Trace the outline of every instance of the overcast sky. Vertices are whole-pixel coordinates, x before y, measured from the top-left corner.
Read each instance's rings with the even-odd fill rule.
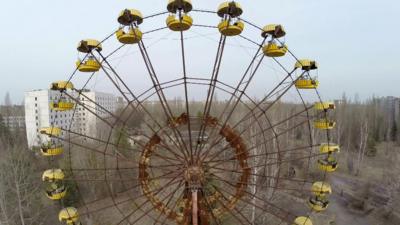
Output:
[[[400,2],[395,0],[241,0],[244,11],[243,17],[261,26],[269,23],[282,23],[287,31],[286,42],[296,55],[314,58],[320,62],[319,78],[321,82],[321,91],[325,98],[332,99],[339,98],[345,91],[350,97],[357,93],[363,98],[373,95],[384,96],[391,95],[400,96]],[[117,26],[116,17],[123,8],[138,8],[145,15],[165,11],[166,0],[115,0],[111,1],[87,0],[15,0],[13,1],[2,1],[0,8],[0,26],[2,30],[0,38],[1,61],[0,97],[9,91],[14,102],[18,103],[22,101],[24,92],[35,89],[45,88],[54,80],[66,79],[74,68],[74,62],[77,58],[76,45],[79,40],[88,37],[101,39],[111,33]],[[220,1],[208,0],[192,0],[195,8],[215,10]],[[218,22],[215,18],[205,19],[200,23],[207,24]],[[163,67],[163,71],[168,70],[168,66],[162,66],[156,59],[156,66]],[[209,51],[198,48],[200,57]],[[162,52],[166,45],[165,43],[156,48]],[[152,26],[148,23],[145,27],[149,30],[158,26]],[[122,67],[121,71],[128,71],[129,67]],[[161,25],[165,19],[165,16],[159,19]],[[196,23],[196,14],[192,13]],[[212,49],[211,59],[215,55]],[[211,69],[212,64],[205,65]]]

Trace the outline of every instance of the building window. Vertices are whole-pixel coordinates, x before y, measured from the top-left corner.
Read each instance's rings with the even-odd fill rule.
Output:
[[[37,97],[35,97],[35,101],[37,101]]]

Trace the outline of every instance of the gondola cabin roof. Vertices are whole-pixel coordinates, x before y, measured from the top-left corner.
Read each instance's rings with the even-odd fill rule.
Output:
[[[60,222],[67,222],[65,223],[70,224],[78,221],[79,219],[79,214],[77,209],[73,207],[68,207],[63,209],[59,212],[59,213],[58,217]]]
[[[61,128],[57,127],[44,127],[39,130],[39,133],[51,136],[60,136],[61,134]]]
[[[295,68],[297,69],[301,69],[305,71],[308,71],[318,69],[318,63],[316,61],[307,59],[299,59],[295,64]]]
[[[334,103],[332,102],[317,102],[314,104],[314,108],[317,110],[334,110],[336,107]]]
[[[138,25],[142,23],[143,21],[143,17],[142,13],[138,10],[134,9],[126,9],[121,11],[117,19],[120,24],[127,26],[132,25],[130,24],[135,23]]]
[[[286,32],[282,25],[278,24],[271,24],[264,26],[264,28],[262,30],[261,36],[265,38],[269,35],[273,37],[274,38],[280,38],[285,36],[286,34]]]
[[[297,217],[294,221],[293,225],[313,225],[313,224],[310,218],[309,217],[301,216],[299,217]]]
[[[243,12],[243,10],[240,4],[236,2],[232,1],[228,1],[228,2],[221,3],[218,8],[217,11],[218,16],[222,17],[222,18],[226,15],[228,15],[232,17],[232,18],[239,17]]]
[[[187,13],[191,11],[193,8],[191,0],[169,0],[167,6],[167,10],[171,13],[175,13],[179,10],[183,10],[183,12]]]
[[[318,196],[322,196],[333,193],[332,192],[332,190],[331,185],[326,182],[322,181],[318,181],[318,182],[313,183],[311,188],[311,192]]]
[[[50,86],[50,89],[53,90],[60,91],[62,90],[73,89],[74,87],[73,83],[68,81],[55,81],[57,82],[53,82]]]
[[[59,181],[64,179],[65,175],[62,169],[51,169],[44,171],[44,173],[42,175],[42,180],[45,181]]]
[[[340,152],[340,148],[339,145],[338,145],[334,143],[322,143],[320,146],[320,153],[338,153]]]
[[[89,53],[93,50],[101,51],[102,49],[102,44],[98,40],[92,39],[84,39],[86,40],[81,40],[78,44],[77,50],[80,52],[85,53]]]

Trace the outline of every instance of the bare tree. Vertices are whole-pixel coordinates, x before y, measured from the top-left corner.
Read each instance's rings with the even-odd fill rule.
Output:
[[[14,145],[14,146],[5,144],[2,149],[0,161],[0,206],[1,214],[0,221],[5,224],[16,225],[31,225],[44,224],[45,218],[41,215],[44,211],[40,199],[42,194],[41,187],[38,183],[40,180],[40,176],[36,177],[33,169],[34,167],[34,160],[30,152],[25,149],[21,146]]]
[[[357,162],[356,171],[356,175],[359,175],[362,164],[364,158],[365,152],[367,146],[368,136],[369,135],[368,120],[366,119],[365,118],[361,124],[360,131],[360,138],[358,151]]]

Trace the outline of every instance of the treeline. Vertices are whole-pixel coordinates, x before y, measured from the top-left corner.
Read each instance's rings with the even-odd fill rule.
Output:
[[[345,96],[340,101],[336,101],[336,109],[333,116],[337,122],[337,126],[333,131],[335,141],[340,145],[343,150],[351,155],[351,157],[347,157],[346,162],[349,172],[357,175],[363,162],[364,156],[372,157],[376,155],[378,150],[377,145],[383,142],[392,142],[397,145],[400,144],[400,136],[399,134],[400,120],[399,108],[400,109],[399,99],[391,97],[381,98],[373,97],[364,101],[357,100],[359,98],[350,99]]]

